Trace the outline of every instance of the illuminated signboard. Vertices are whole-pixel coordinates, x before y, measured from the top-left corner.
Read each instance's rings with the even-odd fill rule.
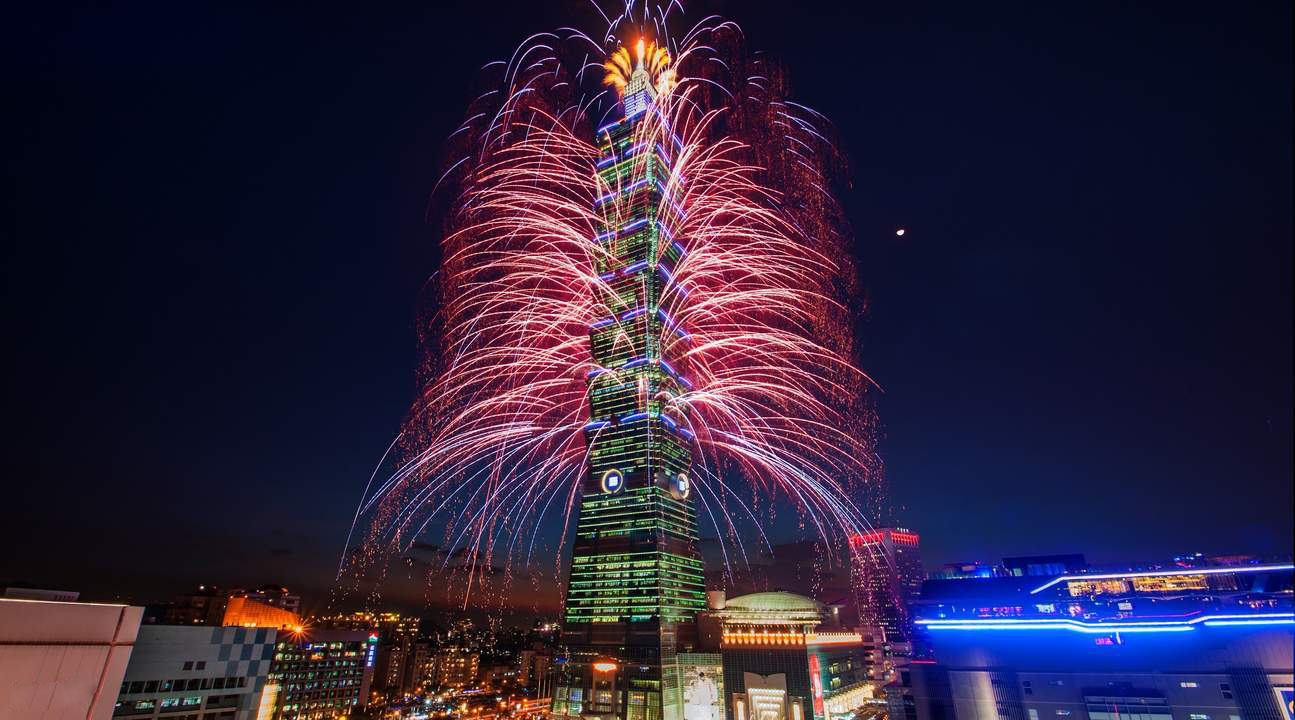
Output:
[[[813,702],[815,718],[821,718],[825,716],[824,709],[822,683],[819,660],[817,653],[811,653],[809,656],[810,679],[813,696]]]
[[[722,662],[719,655],[710,655],[682,653],[678,656],[684,720],[724,720],[723,698],[724,694]]]
[[[614,494],[623,489],[624,483],[624,476],[617,470],[613,469],[605,472],[601,479],[601,484],[603,493]]]
[[[1274,687],[1274,693],[1276,694],[1279,706],[1284,720],[1295,720],[1295,691],[1295,687],[1286,686],[1284,687]]]

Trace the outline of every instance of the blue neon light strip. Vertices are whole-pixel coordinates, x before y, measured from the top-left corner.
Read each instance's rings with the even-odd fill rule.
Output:
[[[631,158],[637,155],[645,143],[640,143],[627,149],[618,156],[613,149],[612,155],[599,161],[596,165],[597,170],[602,170],[612,165]],[[669,166],[667,162],[665,169],[669,171]],[[656,149],[661,150],[660,145],[658,144]],[[661,156],[664,162],[664,156]]]
[[[596,201],[596,206],[602,205],[616,197],[619,194],[627,194],[647,184],[648,180],[644,178],[629,185],[616,192],[609,193],[603,196]]]
[[[626,424],[645,419],[656,419],[660,420],[664,423],[672,430],[683,434],[689,439],[695,438],[695,434],[690,431],[686,428],[681,427],[670,417],[662,413],[637,412],[621,416],[618,421],[619,424]]]
[[[588,325],[590,330],[598,330],[608,327],[618,320],[627,321],[635,318],[643,314],[645,308],[637,307],[622,313],[619,317],[611,316],[602,318]],[[667,329],[673,330],[680,338],[688,338],[688,333],[681,328],[662,308],[658,308],[657,315]],[[661,362],[674,375],[678,376],[668,364]],[[632,267],[623,272],[632,272],[640,268]],[[646,266],[646,261],[638,265]]]
[[[1295,618],[1290,619],[1254,620],[1221,620],[1207,621],[1203,623],[1206,626],[1260,626],[1283,625],[1295,625]]]
[[[599,276],[599,280],[603,282],[609,281],[620,275],[629,275],[648,266],[649,263],[645,260],[622,269],[605,273]]]
[[[649,364],[656,364],[664,370],[672,377],[687,388],[691,388],[693,384],[680,374],[671,366],[663,360],[644,357],[629,360],[614,370],[629,370]],[[587,378],[591,379],[604,373],[613,372],[613,369],[601,368],[597,368],[587,373]]]
[[[1171,576],[1246,573],[1285,570],[1295,570],[1295,564],[1272,564],[1274,565],[1233,566],[1213,568],[1178,570],[1151,571],[1124,573],[1067,575],[1058,577],[1030,591],[1032,595],[1043,590],[1065,581],[1080,581]]]
[[[684,146],[682,142],[677,135],[673,133],[669,122],[661,112],[659,109],[653,106],[655,112],[665,131],[670,133],[676,145],[682,150]]]
[[[686,298],[689,294],[687,288],[682,284],[674,284],[672,273],[668,269],[665,265],[659,264],[658,263],[657,268],[664,277],[668,285],[673,284],[674,286],[681,295]]]
[[[593,242],[599,244],[618,235],[619,233],[623,233],[635,230],[650,222],[650,218],[641,218],[619,228],[619,230],[609,231],[594,237]],[[665,237],[667,241],[674,243],[672,235],[663,223],[656,221],[655,225]]]
[[[681,206],[678,205],[670,195],[663,184],[657,180],[656,185],[663,199],[664,199],[681,219],[685,217],[685,213]]]
[[[1095,623],[1072,619],[1037,618],[1033,619],[989,618],[934,620],[919,619],[915,622],[933,630],[1062,630],[1092,634],[1105,634],[1117,632],[1180,632],[1194,630],[1196,626],[1269,625],[1295,625],[1295,613],[1260,613],[1258,614],[1232,615],[1222,614],[1207,615],[1189,620],[1175,621],[1105,622]]]
[[[680,338],[687,338],[688,334],[668,316],[664,309],[658,308],[658,316],[662,321],[666,327],[676,333]],[[678,375],[663,361],[660,362],[673,374]]]

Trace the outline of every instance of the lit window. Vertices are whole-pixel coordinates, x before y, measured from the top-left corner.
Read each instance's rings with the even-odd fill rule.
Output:
[[[1198,683],[1193,681],[1183,681],[1179,683],[1181,688],[1198,688]]]

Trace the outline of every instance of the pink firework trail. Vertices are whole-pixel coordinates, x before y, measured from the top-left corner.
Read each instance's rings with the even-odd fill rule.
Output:
[[[486,67],[501,75],[500,87],[480,97],[452,141],[464,151],[445,177],[459,192],[450,214],[429,322],[424,388],[393,448],[394,473],[371,480],[357,513],[357,541],[344,557],[343,570],[369,572],[419,539],[438,532],[439,561],[477,587],[533,558],[541,527],[572,524],[586,463],[587,383],[616,381],[616,371],[595,364],[590,349],[591,324],[631,312],[594,268],[609,248],[594,238],[634,189],[603,184],[594,138],[623,76],[614,56],[616,33],[664,37],[665,18],[646,22],[622,16],[613,21],[603,44],[573,30],[531,37],[508,62]],[[665,41],[653,59],[658,96],[634,143],[642,159],[659,152],[672,173],[661,182],[663,233],[686,250],[660,301],[671,357],[683,358],[687,388],[661,411],[690,437],[700,516],[722,538],[726,564],[745,557],[740,527],[756,527],[779,506],[794,507],[804,528],[823,540],[827,552],[867,526],[860,506],[881,473],[872,442],[871,384],[855,362],[854,314],[849,303],[856,290],[841,213],[827,183],[836,154],[816,113],[787,100],[781,71],[745,50],[736,25],[712,19],[695,26],[677,43]],[[581,92],[606,73],[610,90]]]

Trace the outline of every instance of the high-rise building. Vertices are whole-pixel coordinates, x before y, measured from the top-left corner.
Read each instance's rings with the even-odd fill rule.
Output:
[[[882,629],[888,641],[905,642],[911,635],[908,606],[919,595],[924,577],[922,562],[919,552],[920,535],[903,528],[885,528],[855,535],[851,539],[852,583],[859,612],[860,624],[865,627]]]
[[[601,157],[596,168],[605,192],[595,208],[605,221],[592,241],[603,250],[595,254],[609,314],[589,326],[592,354],[599,367],[588,375],[589,423],[585,426],[588,460],[564,609],[562,641],[570,653],[555,684],[553,714],[639,720],[681,720],[678,694],[666,686],[683,629],[705,605],[703,563],[697,548],[697,524],[690,484],[690,435],[672,399],[684,393],[688,380],[681,360],[686,334],[662,309],[662,297],[673,291],[672,274],[687,250],[670,233],[675,205],[670,167],[677,144],[654,106],[657,92],[639,46],[639,60],[621,95],[624,118],[598,130]]]

